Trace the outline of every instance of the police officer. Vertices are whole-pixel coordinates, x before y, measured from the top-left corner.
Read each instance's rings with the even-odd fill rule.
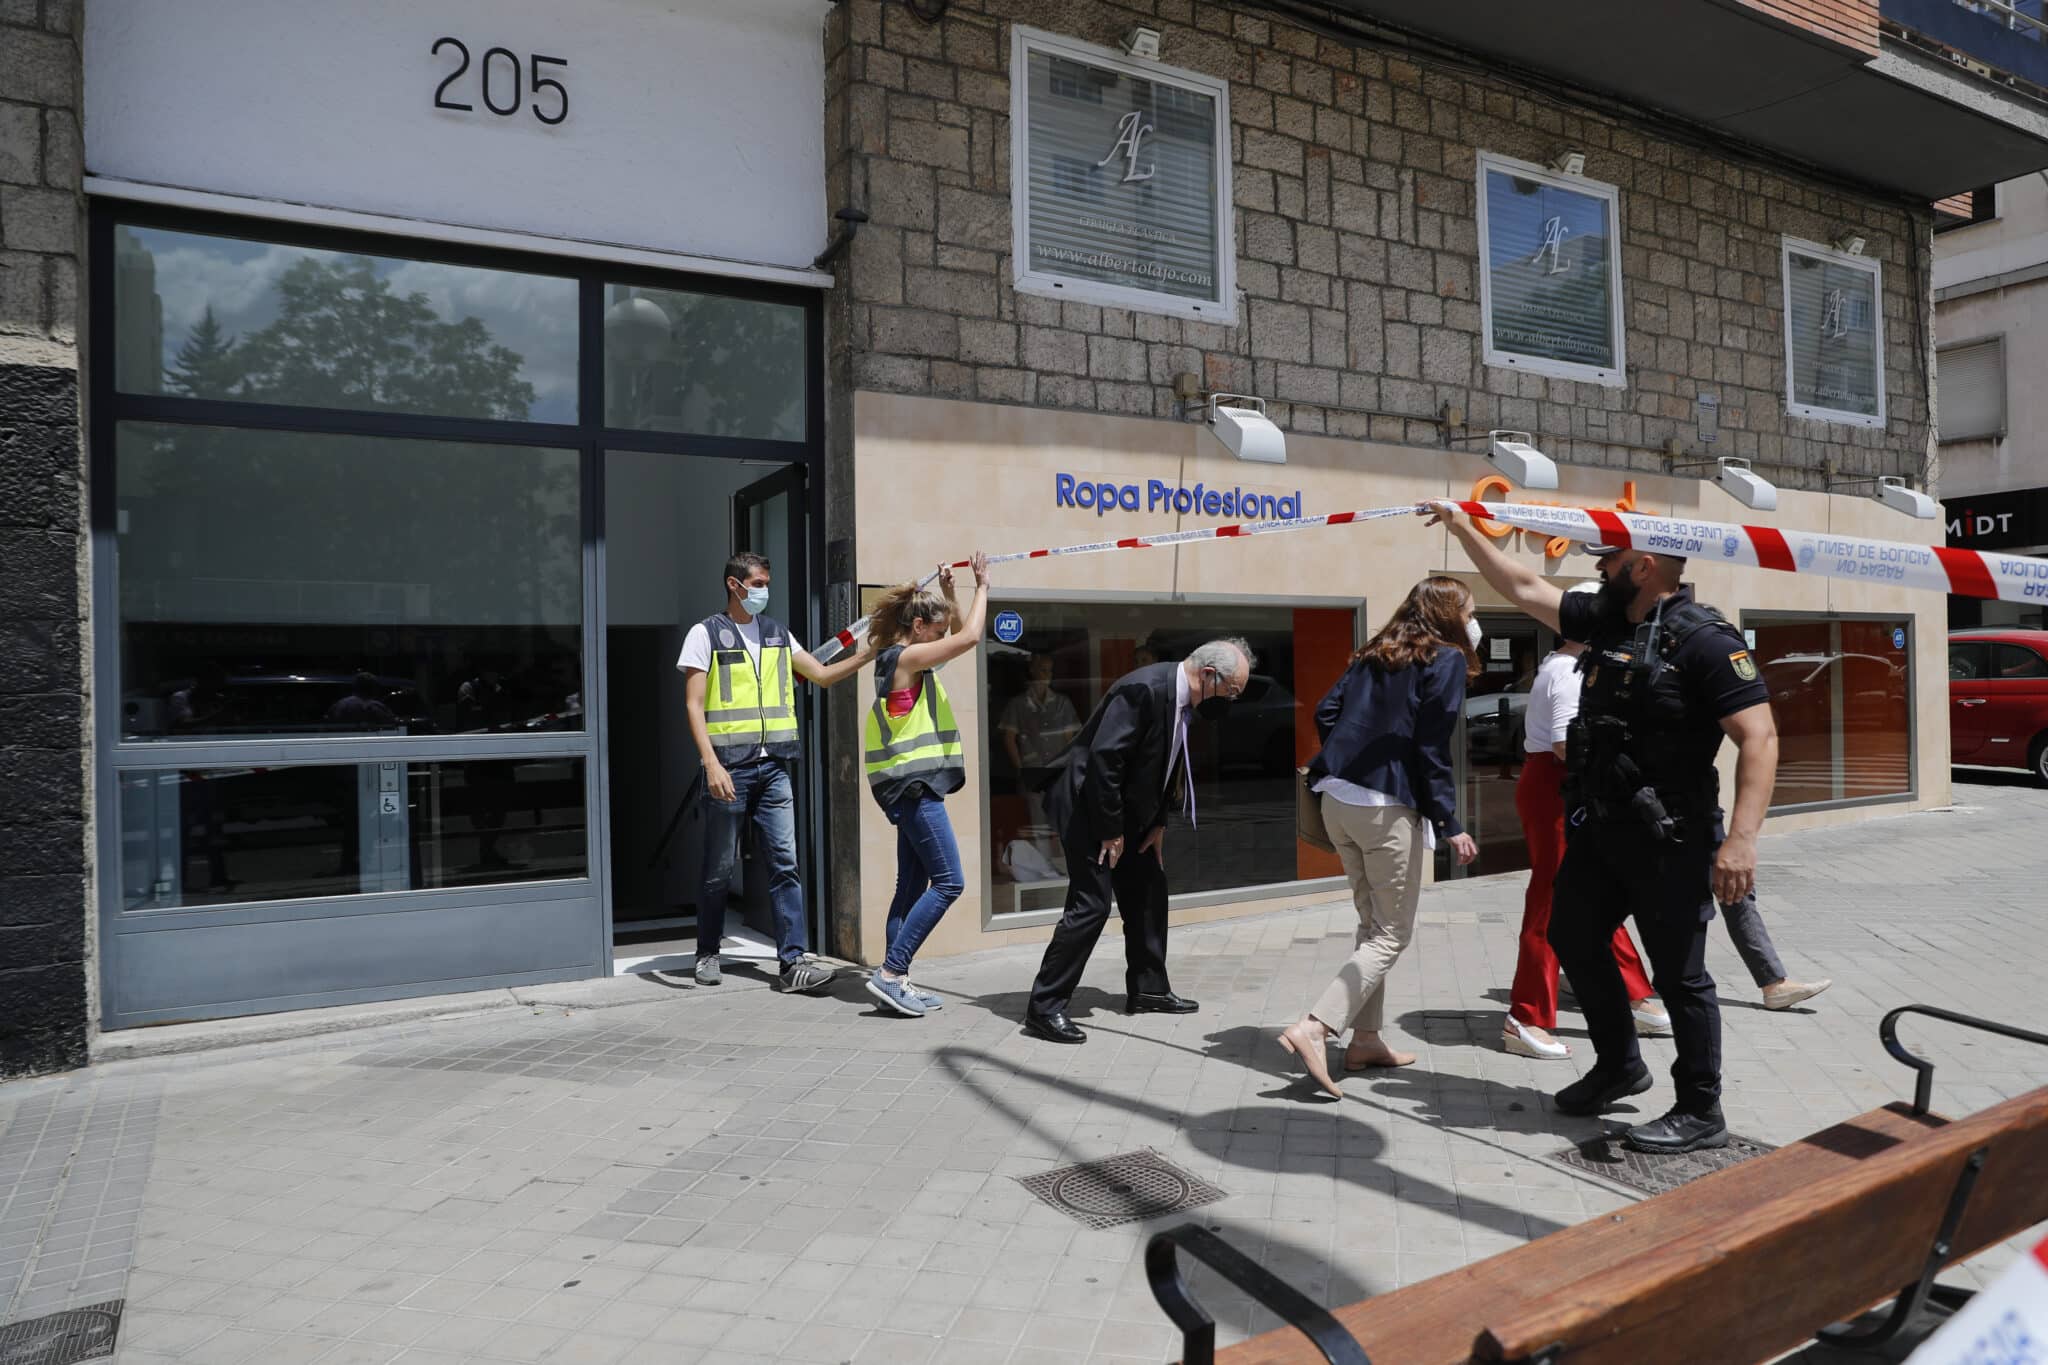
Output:
[[[1599,595],[1565,594],[1528,566],[1505,556],[1466,514],[1447,504],[1425,504],[1417,510],[1448,528],[1495,591],[1564,637],[1586,643],[1581,709],[1567,736],[1567,850],[1556,884],[1550,942],[1578,994],[1598,1058],[1590,1072],[1554,1096],[1559,1111],[1588,1116],[1652,1087],[1640,1055],[1626,991],[1608,945],[1616,926],[1632,914],[1671,1019],[1678,1056],[1672,1070],[1677,1102],[1664,1117],[1627,1129],[1624,1140],[1639,1151],[1677,1153],[1727,1144],[1720,1105],[1720,1016],[1715,986],[1704,965],[1706,934],[1717,904],[1738,901],[1753,889],[1757,837],[1774,785],[1778,743],[1766,688],[1739,632],[1682,583],[1685,559],[1619,544],[1589,546],[1602,581]],[[1736,794],[1724,836],[1715,759],[1725,733],[1738,744]]]

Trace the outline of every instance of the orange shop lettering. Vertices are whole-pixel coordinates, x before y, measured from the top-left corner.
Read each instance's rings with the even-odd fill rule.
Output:
[[[1471,490],[1470,500],[1475,502],[1496,501],[1511,501],[1525,505],[1545,506],[1606,507],[1610,505],[1567,503],[1552,500],[1513,496],[1513,484],[1502,475],[1487,475],[1476,481]],[[1520,529],[1488,521],[1480,521],[1477,528],[1492,538],[1521,537],[1525,534]],[[1633,512],[1636,507],[1636,484],[1632,479],[1624,482],[1623,495],[1610,506],[1615,512]],[[1561,558],[1568,552],[1573,542],[1560,536],[1546,539],[1543,548],[1547,558]]]

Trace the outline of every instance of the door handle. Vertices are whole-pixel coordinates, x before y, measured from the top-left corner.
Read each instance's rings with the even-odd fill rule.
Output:
[[[1957,705],[1965,707],[1972,707],[1984,705],[1988,699],[1980,698],[1961,698],[1957,700]]]

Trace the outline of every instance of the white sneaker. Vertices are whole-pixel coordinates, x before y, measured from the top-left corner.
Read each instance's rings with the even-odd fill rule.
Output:
[[[1503,1026],[1503,1048],[1510,1054],[1542,1060],[1560,1060],[1569,1058],[1571,1049],[1565,1044],[1558,1041],[1547,1031],[1538,1027],[1525,1025],[1510,1017]]]
[[[1810,999],[1828,989],[1832,983],[1831,979],[1823,979],[1813,982],[1802,982],[1786,979],[1764,988],[1762,994],[1765,1008],[1773,1011],[1786,1009]]]
[[[721,963],[717,956],[698,958],[694,968],[694,978],[699,985],[712,986],[720,984],[722,980]]]
[[[1638,1036],[1669,1036],[1672,1031],[1671,1016],[1656,1002],[1654,996],[1631,1004],[1631,1011]]]

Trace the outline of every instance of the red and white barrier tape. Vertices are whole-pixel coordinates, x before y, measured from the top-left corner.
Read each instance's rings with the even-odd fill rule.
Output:
[[[1232,539],[1354,523],[1414,514],[1415,504],[1392,506],[1298,518],[1235,524],[994,555],[987,560],[990,565],[1017,561],[1103,553],[1117,550],[1151,548],[1208,540]],[[831,662],[867,633],[871,618],[864,616],[822,643],[815,656],[821,662]],[[971,567],[971,560],[959,560],[946,565],[955,569]],[[936,571],[922,580],[921,588],[936,579]]]
[[[1500,524],[1553,537],[1797,573],[2007,601],[2048,603],[2048,559],[1779,529],[1569,507],[1434,500]],[[1414,504],[1189,530],[991,556],[990,564],[1246,537],[1365,522],[1414,513]],[[823,663],[836,658],[866,633],[871,618],[863,617],[821,644],[816,657]],[[947,567],[970,567],[963,559]]]
[[[1759,526],[1719,523],[1581,508],[1456,501],[1449,503],[1475,516],[1547,536],[1809,575],[2008,601],[2048,603],[2048,560],[1943,546],[1930,546]]]

